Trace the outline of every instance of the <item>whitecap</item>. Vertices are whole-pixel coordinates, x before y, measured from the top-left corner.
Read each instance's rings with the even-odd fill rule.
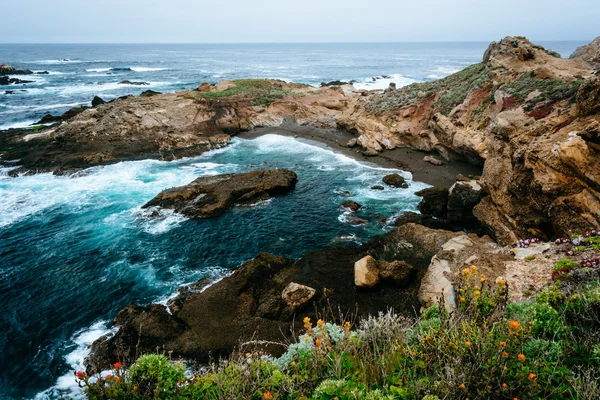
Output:
[[[352,84],[357,89],[374,90],[378,89],[382,90],[388,88],[390,83],[395,83],[397,88],[407,86],[418,81],[414,79],[406,77],[400,74],[395,74],[387,76],[379,76],[363,79]]]
[[[36,121],[37,120],[28,120],[26,121],[22,121],[18,122],[8,123],[1,125],[0,126],[0,131],[3,130],[13,129],[30,127],[34,125]]]
[[[86,72],[107,72],[111,70],[111,68],[93,68],[89,69],[86,69]]]
[[[130,67],[131,70],[135,72],[151,72],[168,70],[168,68],[161,68],[143,67]]]

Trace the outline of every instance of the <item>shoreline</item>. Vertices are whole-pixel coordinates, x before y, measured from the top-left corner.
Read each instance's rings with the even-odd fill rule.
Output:
[[[423,160],[425,156],[433,154],[404,147],[391,150],[386,150],[375,156],[368,157],[363,155],[358,147],[352,148],[347,147],[346,143],[357,136],[349,132],[333,128],[329,129],[306,125],[300,125],[289,122],[285,122],[278,127],[262,127],[238,133],[235,137],[246,139],[253,139],[268,134],[275,134],[283,136],[298,138],[311,141],[332,151],[343,154],[358,161],[373,163],[385,168],[400,169],[411,173],[414,181],[419,181],[434,186],[449,188],[456,182],[456,175],[461,174],[466,176],[473,175],[481,175],[484,168],[459,161],[445,161],[445,165],[437,166]]]

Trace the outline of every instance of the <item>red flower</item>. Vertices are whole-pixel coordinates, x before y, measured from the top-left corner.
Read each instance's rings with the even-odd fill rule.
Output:
[[[115,382],[119,382],[120,380],[119,376],[118,378],[117,376],[115,379]]]
[[[113,378],[113,375],[111,374],[109,374],[106,376],[106,380],[109,380]]]
[[[85,375],[86,374],[82,371],[77,371],[76,374],[77,378],[80,379],[84,379]]]
[[[122,367],[122,363],[121,362],[117,362],[114,364],[114,368],[118,370],[119,369]]]

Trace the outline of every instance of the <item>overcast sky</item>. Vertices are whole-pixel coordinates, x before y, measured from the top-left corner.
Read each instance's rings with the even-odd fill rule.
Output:
[[[308,42],[486,41],[495,40],[507,35],[524,35],[533,40],[589,40],[600,35],[600,0],[507,0],[501,1],[479,0],[268,0],[18,0],[2,2],[0,22],[0,42],[8,43],[21,42],[104,42],[148,42],[153,43],[170,42],[216,43],[223,42]]]

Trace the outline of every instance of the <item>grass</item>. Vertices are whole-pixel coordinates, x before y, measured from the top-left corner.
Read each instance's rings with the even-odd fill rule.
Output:
[[[388,111],[416,104],[423,99],[427,98],[436,97],[433,108],[447,116],[453,108],[463,102],[468,94],[483,87],[491,81],[488,75],[488,71],[484,63],[479,63],[470,66],[454,74],[442,79],[430,82],[416,83],[407,86],[394,91],[390,91],[374,96],[372,100],[366,105],[368,109],[376,114],[381,114]]]
[[[241,79],[231,81],[235,86],[229,88],[219,92],[204,92],[190,91],[186,93],[186,96],[196,99],[200,98],[207,99],[217,99],[227,97],[235,97],[252,100],[252,105],[257,106],[267,106],[276,100],[282,99],[287,96],[297,96],[301,95],[282,88],[282,83],[264,79]]]
[[[356,326],[305,319],[303,332],[281,357],[271,357],[258,351],[234,355],[231,359],[215,363],[191,374],[184,374],[184,365],[159,354],[143,355],[126,371],[119,362],[109,377],[89,377],[78,371],[78,379],[89,399],[377,399],[548,399],[596,399],[600,397],[600,282],[588,282],[567,293],[561,291],[559,283],[539,295],[535,301],[507,304],[508,282],[500,279],[491,285],[475,266],[461,270],[461,284],[457,287],[457,310],[449,314],[442,305],[426,309],[416,321],[400,317],[391,311],[365,319]]]

